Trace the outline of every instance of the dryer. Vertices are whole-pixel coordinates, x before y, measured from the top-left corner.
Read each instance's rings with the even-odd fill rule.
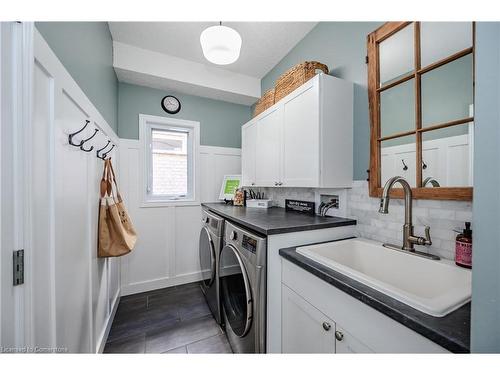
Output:
[[[266,315],[266,268],[267,246],[266,238],[259,236],[226,221],[224,238],[225,244],[221,252],[219,266],[219,279],[223,321],[228,339],[234,353],[265,353]]]
[[[199,253],[201,273],[202,274],[201,287],[202,291],[205,296],[208,305],[217,323],[222,324],[221,315],[219,291],[219,280],[218,273],[220,252],[223,245],[223,241],[224,219],[221,217],[211,212],[202,210],[202,221],[203,225],[200,232],[199,241]]]

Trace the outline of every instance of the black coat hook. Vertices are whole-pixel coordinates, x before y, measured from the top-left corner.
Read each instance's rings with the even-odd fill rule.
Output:
[[[112,151],[115,146],[115,144],[112,145],[112,146],[107,152],[103,153],[103,160],[105,160],[108,154]]]
[[[105,159],[104,157],[100,155],[100,151],[101,152],[106,149],[111,142],[112,141],[108,140],[106,145],[100,149],[99,148],[96,152],[97,157],[103,160]]]
[[[401,160],[403,165],[403,169],[404,171],[408,170],[408,167],[405,163],[404,159]]]
[[[83,145],[84,141],[82,141],[78,144],[73,143],[73,141],[72,141],[74,136],[82,132],[87,127],[90,122],[89,120],[86,120],[86,122],[83,128],[82,128],[78,131],[74,133],[69,134],[68,139],[69,144],[76,147],[80,147]]]
[[[98,133],[99,129],[96,128],[94,131],[93,135],[86,139],[81,142],[81,144],[80,149],[85,152],[89,152],[93,150],[94,148],[94,146],[92,146],[88,149],[86,149],[83,147],[84,143],[85,143],[91,139]]]
[[[427,168],[427,164],[422,160],[422,169],[426,170],[425,169]]]

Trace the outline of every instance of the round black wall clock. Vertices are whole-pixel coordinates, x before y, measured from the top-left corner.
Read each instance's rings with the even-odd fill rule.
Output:
[[[181,108],[181,104],[179,100],[175,97],[170,95],[166,95],[161,101],[161,103],[162,109],[166,112],[170,114],[175,114],[179,112]]]

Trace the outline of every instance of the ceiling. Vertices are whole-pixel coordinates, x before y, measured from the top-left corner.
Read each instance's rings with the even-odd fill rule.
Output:
[[[218,67],[233,72],[261,79],[317,24],[313,22],[223,22],[223,25],[231,27],[238,31],[242,38],[242,45],[240,57],[235,63]],[[217,24],[219,22],[109,22],[110,30],[114,41],[173,56],[210,66],[215,66],[204,58],[199,39],[201,32],[206,28]]]

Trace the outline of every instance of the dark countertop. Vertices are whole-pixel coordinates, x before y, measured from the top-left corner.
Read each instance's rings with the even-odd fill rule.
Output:
[[[470,353],[470,316],[471,304],[469,303],[443,317],[434,317],[419,311],[363,284],[310,259],[296,252],[296,247],[280,249],[280,255],[293,263],[369,306],[395,320],[448,350],[457,353]]]
[[[229,205],[222,203],[201,203],[202,207],[204,207],[228,220],[246,227],[262,235],[269,235],[320,229],[352,225],[356,225],[356,220],[337,217],[329,217],[313,216],[287,211],[284,208],[274,207],[268,209],[256,208],[251,208]]]

